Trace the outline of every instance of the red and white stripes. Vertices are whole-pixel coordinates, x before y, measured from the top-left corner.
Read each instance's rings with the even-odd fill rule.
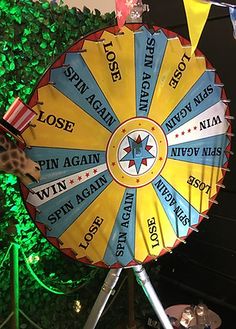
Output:
[[[3,118],[8,124],[14,128],[21,134],[26,128],[32,119],[33,119],[36,114],[33,110],[29,107],[18,97],[17,97],[3,117]]]

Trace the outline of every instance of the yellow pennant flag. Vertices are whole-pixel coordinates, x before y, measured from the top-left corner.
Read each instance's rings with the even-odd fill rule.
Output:
[[[203,29],[210,11],[211,4],[200,0],[183,0],[184,2],[185,10],[188,24],[189,34],[191,42],[192,47],[191,51],[191,55],[193,54],[196,49]]]

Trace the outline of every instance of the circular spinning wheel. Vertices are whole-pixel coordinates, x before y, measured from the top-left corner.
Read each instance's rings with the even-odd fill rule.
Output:
[[[189,235],[206,215],[218,192],[227,166],[230,143],[230,124],[227,119],[229,111],[223,88],[216,73],[204,56],[198,51],[191,57],[191,48],[184,39],[169,31],[155,27],[151,31],[145,25],[129,24],[120,33],[117,27],[108,28],[84,37],[67,50],[44,74],[28,104],[38,113],[33,122],[36,126],[25,131],[22,137],[31,148],[27,152],[29,157],[40,164],[42,177],[40,183],[33,183],[28,190],[23,184],[21,187],[26,206],[32,218],[47,239],[63,252],[79,261],[103,267],[121,267],[132,266],[152,260],[175,247]]]

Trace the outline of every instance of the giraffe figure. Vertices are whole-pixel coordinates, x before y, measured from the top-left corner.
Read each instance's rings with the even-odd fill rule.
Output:
[[[24,185],[28,185],[33,182],[38,182],[40,178],[40,166],[35,162],[28,158],[24,151],[20,148],[10,139],[5,134],[0,132],[0,170],[6,173],[10,173],[17,176]]]

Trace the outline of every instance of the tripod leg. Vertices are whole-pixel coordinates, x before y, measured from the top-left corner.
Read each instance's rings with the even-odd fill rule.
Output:
[[[111,269],[108,273],[103,285],[92,309],[87,320],[83,329],[94,329],[96,326],[107,302],[109,298],[111,293],[117,282],[122,269],[120,268],[118,269]]]
[[[136,265],[138,266],[133,267],[133,269],[136,275],[136,278],[138,282],[142,287],[147,297],[162,325],[164,329],[173,329],[173,328],[166,313],[165,312],[163,307],[153,287],[147,274],[145,270],[141,265]]]

